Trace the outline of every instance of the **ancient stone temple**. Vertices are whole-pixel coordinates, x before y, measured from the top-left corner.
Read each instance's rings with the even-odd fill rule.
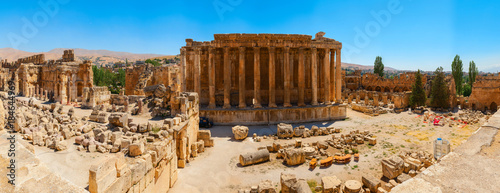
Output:
[[[341,52],[342,44],[336,40],[324,37],[325,32],[319,32],[314,39],[309,35],[275,34],[215,34],[212,42],[198,42],[191,39],[186,39],[186,46],[181,48],[181,79],[185,80],[181,86],[183,91],[199,93],[200,98],[201,116],[206,116],[219,123],[269,124],[286,121],[297,122],[340,119],[345,117],[345,106],[340,104],[341,96]]]
[[[93,87],[93,80],[92,63],[88,61],[79,62],[75,61],[74,50],[65,50],[62,59],[45,61],[44,53],[20,59],[13,63],[2,62],[3,69],[2,70],[2,79],[0,88],[6,89],[6,80],[13,78],[16,84],[16,94],[28,97],[34,97],[42,99],[52,99],[59,102],[72,102],[76,99],[81,101],[83,94],[83,87]]]

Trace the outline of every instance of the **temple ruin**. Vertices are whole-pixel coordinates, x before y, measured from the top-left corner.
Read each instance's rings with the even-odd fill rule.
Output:
[[[0,81],[2,84],[0,88],[6,91],[6,80],[10,79],[14,79],[16,85],[16,94],[28,97],[39,97],[63,103],[67,103],[82,100],[84,87],[93,87],[93,82],[92,63],[88,61],[79,62],[75,61],[74,50],[65,50],[61,60],[50,60],[46,61],[44,54],[40,54],[20,59],[13,63],[9,63],[5,61],[2,64],[2,72],[0,72]]]
[[[181,86],[184,91],[200,93],[200,114],[211,119],[216,123],[225,124],[239,123],[252,124],[271,124],[283,121],[299,122],[341,119],[345,118],[345,106],[341,102],[341,63],[340,59],[342,44],[336,40],[324,37],[324,33],[319,31],[314,39],[309,35],[279,34],[214,34],[214,40],[207,42],[198,42],[191,39],[186,39],[186,46],[181,48],[181,76],[184,81]]]

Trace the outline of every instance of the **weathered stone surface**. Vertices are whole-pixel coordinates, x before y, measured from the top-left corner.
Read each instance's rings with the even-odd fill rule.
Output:
[[[238,126],[240,125],[232,127],[232,131],[234,135],[234,138],[237,140],[241,140],[245,139],[248,135],[249,128],[245,126]]]
[[[284,173],[282,172],[280,176],[281,192],[282,193],[288,193],[293,192],[293,187],[297,182],[297,180],[295,174]]]
[[[306,180],[304,179],[298,179],[296,184],[294,185],[293,190],[293,191],[290,192],[303,193],[312,193],[312,192]]]
[[[294,131],[293,132],[295,137],[304,137],[304,134],[306,131],[304,126],[302,126],[294,128]]]
[[[381,161],[383,175],[389,179],[391,179],[395,178],[400,175],[403,171],[403,167],[404,161],[398,156],[395,155],[389,158],[386,158]]]
[[[163,98],[165,96],[168,89],[162,84],[158,84],[160,85],[156,85],[144,87],[144,94],[148,97]]]
[[[67,145],[66,141],[63,141],[55,140],[55,149],[58,151],[62,151],[67,149],[68,148]]]
[[[410,177],[408,174],[403,173],[397,177],[396,180],[398,183],[402,183],[410,179],[411,179],[411,175]]]
[[[240,160],[240,164],[241,166],[245,166],[262,162],[269,161],[269,151],[266,149],[262,149],[255,152],[251,152],[246,154],[240,155],[239,160]]]
[[[285,149],[285,158],[286,164],[292,166],[301,164],[305,162],[305,151],[302,149],[293,149],[289,148],[291,149]]]
[[[258,188],[258,193],[276,193],[276,190],[273,185],[273,182],[269,180],[264,180],[260,182]]]
[[[292,126],[293,125],[282,123],[281,123],[277,125],[277,134],[279,138],[292,138],[294,134],[294,132]]]
[[[342,184],[341,180],[339,179],[335,176],[324,176],[326,177],[322,177],[321,182],[323,189],[323,193],[335,193],[339,192]]]
[[[370,175],[367,175],[362,177],[362,182],[364,186],[368,188],[371,192],[375,192],[376,193],[378,189],[381,185],[381,180],[374,177]]]
[[[198,138],[199,140],[203,140],[204,142],[205,147],[212,147],[214,146],[213,139],[211,139],[211,134],[210,130],[199,130],[198,133]]]
[[[349,180],[345,182],[344,193],[356,193],[360,192],[361,188],[362,188],[362,184],[359,181],[355,180]]]
[[[142,155],[144,152],[145,151],[144,144],[140,142],[136,142],[138,143],[134,143],[129,146],[129,156],[132,156],[133,157]]]
[[[113,126],[122,127],[128,126],[128,114],[126,113],[112,113],[109,117],[108,119],[109,123],[113,125]]]
[[[103,192],[113,183],[117,176],[115,164],[116,163],[116,159],[117,158],[113,157],[112,158],[106,159],[101,162],[97,164],[92,165],[90,169],[89,170],[89,191],[92,193],[98,193]]]

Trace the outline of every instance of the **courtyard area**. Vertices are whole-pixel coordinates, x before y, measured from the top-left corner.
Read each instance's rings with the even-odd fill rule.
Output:
[[[432,121],[424,121],[424,116],[406,111],[398,114],[390,113],[372,117],[347,108],[348,117],[346,120],[331,122],[319,122],[303,124],[306,128],[310,128],[314,125],[321,127],[331,126],[342,129],[340,133],[321,136],[314,136],[307,138],[277,139],[268,137],[260,142],[255,142],[251,137],[255,132],[258,136],[275,135],[277,130],[277,125],[265,126],[249,126],[248,137],[242,141],[234,140],[230,126],[215,126],[210,129],[215,142],[215,146],[180,170],[177,185],[173,187],[172,192],[236,192],[241,189],[248,189],[252,186],[256,186],[263,180],[272,180],[275,187],[279,187],[280,175],[283,172],[295,174],[299,178],[308,180],[310,185],[316,181],[319,186],[323,176],[337,176],[341,181],[354,180],[361,181],[362,176],[371,175],[378,178],[382,178],[381,160],[404,151],[424,151],[433,154],[433,143],[436,138],[442,138],[450,141],[451,151],[472,135],[484,122],[486,116],[480,119],[478,123],[472,124],[456,124],[451,127],[447,125],[441,126],[435,126]],[[243,167],[239,166],[239,155],[255,151],[260,147],[265,147],[277,142],[282,145],[295,143],[295,140],[301,140],[302,144],[310,144],[328,139],[333,135],[347,134],[353,130],[368,131],[377,139],[377,144],[372,146],[367,143],[358,146],[360,156],[359,161],[352,161],[347,164],[334,164],[328,167],[317,167],[313,170],[309,168],[309,160],[299,166],[288,166],[283,163],[283,159],[276,159],[276,153],[271,153],[270,161],[258,164]],[[341,151],[329,145],[326,151],[333,154]],[[452,114],[455,116],[463,112],[459,111]],[[300,125],[292,125],[297,128]]]

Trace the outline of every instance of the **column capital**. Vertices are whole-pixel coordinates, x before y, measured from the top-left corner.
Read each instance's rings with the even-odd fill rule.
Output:
[[[298,48],[298,50],[299,52],[303,52],[305,48],[301,46],[301,47]]]
[[[246,51],[246,47],[241,46],[240,48],[239,46],[239,49],[240,53],[244,53]]]
[[[260,49],[261,47],[256,46],[252,48],[255,50],[253,51],[260,51]]]
[[[214,54],[215,52],[215,48],[213,47],[209,47],[208,50],[210,54]]]
[[[273,47],[269,47],[269,52],[271,53],[275,53],[276,51],[276,47],[272,46]]]
[[[287,45],[285,48],[284,46],[284,51],[285,53],[289,53],[290,49],[289,45],[288,47]]]

